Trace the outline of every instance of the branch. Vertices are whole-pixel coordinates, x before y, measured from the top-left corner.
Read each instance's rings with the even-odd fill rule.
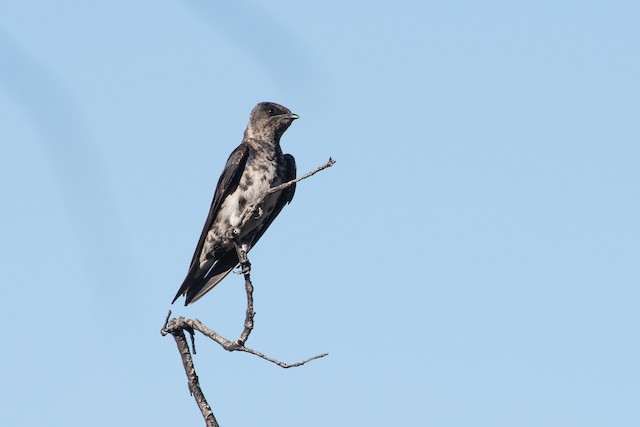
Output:
[[[286,363],[244,346],[254,328],[253,287],[250,276],[251,266],[247,254],[238,243],[234,241],[240,266],[245,279],[245,288],[247,296],[247,305],[243,330],[239,338],[235,341],[231,341],[209,328],[197,319],[190,319],[183,317],[171,318],[171,311],[168,312],[161,334],[165,336],[170,333],[174,338],[181,356],[187,378],[190,392],[194,397],[208,427],[219,427],[212,411],[201,389],[191,354],[184,331],[189,332],[192,342],[193,354],[195,354],[195,331],[200,332],[223,347],[226,351],[237,351],[249,353],[284,368],[289,368],[301,366],[311,361],[325,357],[329,353],[323,353],[295,363]],[[271,188],[261,196],[258,202],[253,204],[242,219],[239,228],[244,226],[268,195],[281,191],[335,164],[335,160],[330,158],[325,164],[300,177],[277,186]]]
[[[323,170],[332,166],[337,162],[330,157],[328,161],[324,164],[311,171],[300,177],[295,179],[271,188],[261,199],[258,204],[262,203],[267,196],[276,192],[278,192],[298,182],[308,178]]]
[[[267,196],[280,191],[314,175],[317,173],[334,165],[337,162],[330,157],[326,163],[300,177],[279,185],[271,188],[260,197],[257,202],[250,205],[237,228],[241,229],[250,219],[255,213],[259,206],[263,203]]]
[[[223,348],[228,351],[237,351],[249,353],[275,364],[283,368],[288,368],[301,366],[311,361],[325,357],[329,353],[323,353],[295,363],[286,363],[273,358],[253,349],[238,344],[238,341],[232,341],[227,339],[208,327],[198,319],[189,319],[181,316],[181,317],[170,319],[161,330],[161,334],[165,336],[169,334],[173,335],[183,333],[184,330],[191,331],[197,331],[219,344]]]
[[[207,427],[219,427],[212,410],[207,401],[201,389],[187,341],[184,333],[184,329],[187,329],[190,333],[193,341],[193,329],[187,328],[182,328],[171,332],[175,340],[183,362],[184,367],[188,380],[188,385],[190,393],[194,397],[199,408],[205,420]],[[170,310],[168,316],[172,313]]]
[[[253,308],[253,286],[250,277],[251,266],[246,253],[238,243],[239,242],[234,241],[234,245],[237,253],[242,273],[245,279],[245,287],[247,298],[247,305],[243,332],[235,343],[239,346],[243,346],[246,341],[248,340],[249,336],[253,329],[255,312]]]

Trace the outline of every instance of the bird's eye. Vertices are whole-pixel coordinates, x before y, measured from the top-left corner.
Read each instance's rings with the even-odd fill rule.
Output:
[[[274,115],[275,111],[273,108],[269,108],[268,110],[267,108],[267,113],[270,115]]]

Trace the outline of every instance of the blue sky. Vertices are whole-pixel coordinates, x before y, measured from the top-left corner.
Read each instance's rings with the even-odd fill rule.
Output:
[[[282,148],[295,156],[301,174],[335,157],[337,165],[300,184],[294,198],[251,253],[257,316],[249,346],[288,362],[326,351],[330,357],[287,371],[245,354],[230,354],[200,338],[195,361],[203,388],[221,425],[335,426],[623,426],[640,424],[640,342],[638,304],[640,300],[640,123],[640,7],[637,2],[614,1],[508,2],[339,2],[303,3],[183,1],[23,2],[0,0],[0,183],[4,209],[0,212],[4,338],[0,361],[0,426],[202,425],[172,339],[158,334],[171,300],[184,277],[226,158],[240,141],[251,109],[258,101],[277,101],[301,116],[283,136]],[[192,307],[173,307],[174,314],[197,318],[228,338],[238,337],[244,316],[243,280],[233,275]]]

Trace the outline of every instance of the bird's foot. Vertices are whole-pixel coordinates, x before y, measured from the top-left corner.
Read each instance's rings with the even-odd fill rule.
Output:
[[[237,275],[245,275],[251,272],[251,264],[247,259],[246,261],[242,263],[237,265],[232,272]]]

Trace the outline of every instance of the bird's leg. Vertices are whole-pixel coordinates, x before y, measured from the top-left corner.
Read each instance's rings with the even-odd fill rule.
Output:
[[[251,264],[248,259],[247,255],[248,251],[248,244],[238,244],[235,240],[234,243],[235,248],[241,268],[242,275],[248,276],[251,270]]]
[[[239,243],[238,240],[240,233],[240,228],[232,227],[227,231],[226,236],[233,244],[236,251],[240,267],[240,271],[236,271],[237,265],[234,269],[233,274],[247,274],[250,270],[250,264],[248,260],[247,255],[248,250],[245,245]]]

